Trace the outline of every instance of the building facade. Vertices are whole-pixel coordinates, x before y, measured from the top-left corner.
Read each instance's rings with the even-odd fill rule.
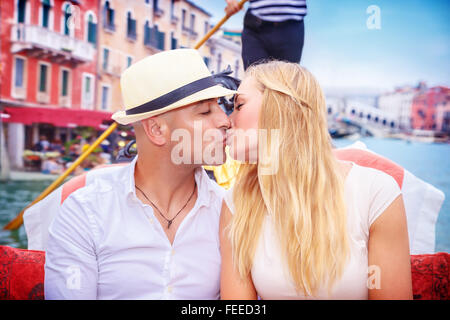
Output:
[[[23,167],[23,150],[29,149],[38,142],[40,136],[45,135],[48,140],[60,139],[64,142],[74,137],[74,127],[87,126],[102,131],[110,122],[112,113],[123,108],[120,86],[120,75],[131,64],[150,55],[166,50],[181,48],[192,48],[212,29],[211,14],[194,2],[186,0],[0,0],[0,109],[2,126],[12,167]],[[198,49],[212,73],[221,71],[230,65],[235,77],[242,77],[241,48],[235,32],[233,39],[227,39],[220,31]]]
[[[411,114],[413,99],[420,91],[420,87],[403,87],[397,89],[393,92],[386,93],[379,96],[378,103],[379,109],[385,112],[391,113],[394,117],[401,131],[411,131]]]
[[[436,115],[437,107],[449,99],[450,92],[450,88],[445,87],[441,86],[435,86],[427,89],[414,97],[411,109],[411,124],[413,129],[422,130],[430,130],[434,131],[437,130]]]
[[[211,28],[211,14],[192,1],[182,0],[145,0],[139,1],[101,0],[99,37],[98,68],[99,85],[97,89],[97,105],[103,110],[114,112],[123,108],[120,86],[120,76],[123,71],[134,62],[161,51],[182,48],[193,48],[208,32]],[[224,69],[227,65],[231,65],[232,70],[242,74],[241,51],[240,45],[216,35],[198,49],[209,69],[217,73],[217,67]]]
[[[448,135],[450,135],[450,96],[447,96],[445,100],[437,105],[436,110],[436,130],[439,132],[444,133]]]
[[[71,128],[82,125],[100,125],[105,115],[94,113],[90,117],[91,121],[86,121],[86,112],[95,110],[95,98],[97,55],[97,35],[98,5],[96,1],[29,0],[6,0],[0,2],[1,32],[1,70],[0,107],[3,113],[9,114],[7,118],[3,118],[9,152],[13,167],[22,167],[22,151],[38,141],[40,135],[47,135],[47,139],[58,138],[69,139]],[[69,118],[55,117],[55,110],[60,108],[81,112],[67,114]]]

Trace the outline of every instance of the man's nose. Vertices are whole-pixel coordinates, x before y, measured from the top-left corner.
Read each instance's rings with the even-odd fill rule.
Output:
[[[231,122],[229,118],[223,110],[217,104],[216,108],[217,112],[216,111],[215,127],[221,129],[227,129],[231,128]]]

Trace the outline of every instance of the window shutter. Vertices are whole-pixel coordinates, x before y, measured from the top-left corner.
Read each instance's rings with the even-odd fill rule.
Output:
[[[114,19],[115,13],[114,9],[109,9],[109,14],[110,18],[109,20],[110,26],[114,26]]]
[[[158,32],[158,49],[163,50],[164,50],[165,46],[165,33],[163,32]]]
[[[62,96],[67,96],[68,92],[68,72],[67,70],[63,70],[62,77],[63,75],[62,84]]]
[[[88,42],[89,42],[95,45],[96,43],[96,42],[97,34],[96,36],[97,30],[97,24],[96,24],[92,22],[88,22]]]
[[[42,64],[40,66],[40,74],[39,91],[42,92],[46,92],[46,88],[47,72],[47,66]]]
[[[144,26],[144,45],[149,45],[150,43],[150,30],[149,26],[148,21],[147,21]]]

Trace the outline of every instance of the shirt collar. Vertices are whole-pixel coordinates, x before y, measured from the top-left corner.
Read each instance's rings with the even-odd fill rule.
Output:
[[[204,205],[205,206],[209,206],[214,193],[213,187],[211,184],[212,182],[203,167],[195,168],[195,175],[194,175],[197,185],[198,194],[198,198],[196,204],[199,208]],[[138,158],[137,154],[134,159],[129,163],[126,170],[126,174],[127,180],[125,188],[126,196],[137,200],[135,185],[135,180],[134,176],[136,163]]]

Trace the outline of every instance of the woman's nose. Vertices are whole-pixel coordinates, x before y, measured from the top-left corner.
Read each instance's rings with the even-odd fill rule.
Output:
[[[235,122],[234,124],[235,118],[234,120],[235,116],[235,112],[233,111],[228,117],[228,118],[230,122],[230,128],[234,127],[234,126]]]

